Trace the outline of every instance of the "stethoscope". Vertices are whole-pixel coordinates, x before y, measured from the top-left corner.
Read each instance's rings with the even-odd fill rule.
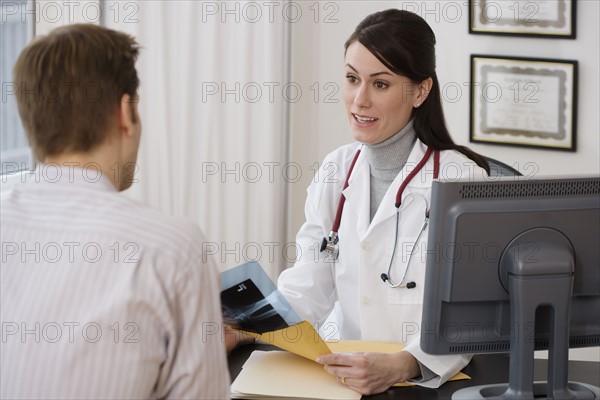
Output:
[[[434,158],[434,173],[433,178],[437,180],[439,173],[439,158],[440,154],[439,150],[433,150],[429,147],[421,160],[401,184],[397,192],[395,201],[396,213],[396,223],[394,245],[387,273],[382,273],[381,278],[390,288],[406,288],[411,289],[416,287],[416,283],[411,281],[404,284],[405,279],[411,262],[414,248],[419,241],[422,234],[427,226],[429,218],[429,210],[426,210],[424,221],[409,255],[409,258],[402,279],[397,284],[392,280],[391,273],[392,266],[397,246],[399,227],[399,210],[402,203],[402,195],[406,187],[412,180],[423,168],[433,152]],[[339,201],[335,219],[330,233],[328,237],[323,239],[320,250],[321,252],[326,251],[332,256],[334,261],[338,260],[339,254],[339,239],[338,232],[341,221],[341,217],[346,199],[343,192],[349,185],[349,180],[357,160],[361,151],[360,147],[356,153],[349,168],[346,179]]]

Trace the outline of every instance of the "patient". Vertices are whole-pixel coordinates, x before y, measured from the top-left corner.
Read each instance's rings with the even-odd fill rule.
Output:
[[[212,334],[222,323],[217,269],[202,251],[203,235],[194,224],[166,216],[121,194],[133,181],[141,132],[137,103],[139,81],[135,67],[139,46],[131,36],[98,26],[80,24],[63,27],[33,41],[21,54],[13,70],[19,111],[31,146],[39,163],[31,179],[2,196],[1,215],[2,262],[0,272],[2,334],[0,398],[115,399],[169,398],[218,399],[229,398],[229,377],[224,346],[219,335]]]

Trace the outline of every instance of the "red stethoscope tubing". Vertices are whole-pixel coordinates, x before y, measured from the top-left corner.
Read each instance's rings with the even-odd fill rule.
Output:
[[[423,168],[433,152],[434,156],[434,174],[433,178],[437,179],[439,175],[439,160],[440,154],[439,150],[434,150],[428,148],[424,156],[416,166],[402,183],[399,188],[396,195],[395,206],[397,208],[401,207],[402,195],[406,187]],[[341,221],[342,214],[346,198],[342,192],[338,205],[336,215],[331,232],[337,234]],[[362,149],[359,148],[355,155],[348,171],[343,190],[345,190],[349,185],[349,179]]]
[[[356,162],[361,152],[361,148],[359,148],[356,153],[353,159],[347,174],[347,176],[339,201],[335,219],[333,224],[332,231],[337,233],[340,225],[341,221],[342,214],[346,198],[343,193],[343,192],[349,185],[349,180],[352,172],[354,168]]]

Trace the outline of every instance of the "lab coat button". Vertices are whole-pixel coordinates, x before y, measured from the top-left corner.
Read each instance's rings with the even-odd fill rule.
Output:
[[[371,243],[368,241],[363,241],[361,245],[361,246],[364,251],[368,251],[371,247]]]
[[[371,300],[370,297],[366,296],[363,296],[361,299],[361,303],[366,306],[370,304]]]

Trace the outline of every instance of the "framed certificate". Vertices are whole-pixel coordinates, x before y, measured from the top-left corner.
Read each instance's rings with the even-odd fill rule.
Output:
[[[490,143],[571,151],[576,151],[577,61],[569,60],[516,58],[484,55],[471,55],[470,124],[470,142]]]
[[[469,0],[469,32],[476,34],[488,34],[575,39],[576,35],[576,0],[568,0]]]

